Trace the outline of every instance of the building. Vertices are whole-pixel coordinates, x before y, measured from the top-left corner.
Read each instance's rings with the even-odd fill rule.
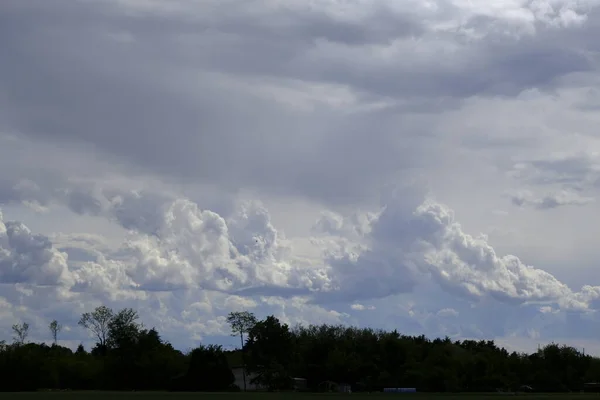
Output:
[[[293,389],[297,391],[306,391],[308,388],[307,381],[308,380],[304,378],[300,378],[296,377],[297,378],[292,378],[293,382]]]
[[[350,393],[352,392],[351,387],[351,385],[347,383],[339,383],[337,387],[337,391],[341,393]]]
[[[244,380],[243,369],[240,365],[231,369],[235,379],[234,384],[238,386],[242,390],[244,390]],[[253,374],[246,373],[246,391],[254,391],[267,390],[267,388],[261,385],[251,383],[252,378],[257,376]],[[307,380],[304,378],[292,378],[292,386],[294,390],[302,391],[307,389]]]
[[[584,386],[583,391],[585,392],[600,393],[600,383],[596,382],[587,382],[589,383],[584,383]]]
[[[239,366],[237,367],[233,367],[232,370],[235,379],[234,384],[238,386],[242,390],[244,390],[243,367]],[[260,385],[252,384],[251,381],[256,375],[246,373],[246,390],[249,391],[265,390],[265,388]]]

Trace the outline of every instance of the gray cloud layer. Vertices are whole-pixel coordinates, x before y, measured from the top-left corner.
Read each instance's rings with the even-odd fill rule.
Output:
[[[173,178],[209,182],[231,187],[252,186],[272,192],[307,196],[313,199],[347,203],[364,196],[367,182],[373,182],[372,189],[398,171],[429,166],[443,155],[443,150],[427,139],[427,129],[419,115],[406,115],[419,103],[423,110],[444,107],[443,98],[451,98],[450,107],[470,96],[514,95],[530,87],[551,88],[560,77],[596,68],[589,54],[594,44],[581,39],[596,32],[594,13],[585,18],[586,8],[560,7],[549,3],[502,9],[465,9],[440,1],[437,8],[381,2],[378,7],[351,1],[346,12],[329,2],[316,9],[295,1],[284,7],[264,2],[174,2],[171,6],[131,2],[9,1],[2,2],[0,41],[3,62],[0,68],[0,86],[4,94],[2,120],[4,130],[14,130],[56,143],[78,141],[118,157],[121,162],[150,169]],[[296,85],[312,85],[312,95],[323,103],[308,116],[302,109],[303,100]],[[281,107],[281,102],[292,102],[296,107]]]

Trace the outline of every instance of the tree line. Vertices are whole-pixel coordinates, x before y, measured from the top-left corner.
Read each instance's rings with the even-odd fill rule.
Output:
[[[454,340],[447,338],[430,339],[424,336],[408,336],[398,332],[330,325],[288,326],[272,315],[260,320],[248,311],[230,313],[228,319],[233,335],[240,338],[240,350],[228,351],[217,345],[201,345],[188,352],[181,352],[161,337],[157,329],[144,327],[135,310],[128,308],[116,312],[104,305],[80,316],[79,325],[95,336],[95,345],[88,351],[80,344],[75,351],[60,345],[61,324],[54,320],[48,325],[52,345],[28,342],[29,324],[14,324],[12,343],[0,340],[0,391],[63,390],[158,390],[181,391],[243,391],[248,384],[256,384],[267,390],[294,390],[294,378],[306,378],[306,391],[334,391],[339,384],[351,385],[353,391],[380,391],[386,387],[413,387],[421,391],[448,392],[514,391],[524,387],[542,391],[579,391],[586,382],[600,381],[600,359],[583,354],[573,347],[551,343],[533,354],[509,352],[492,341]],[[232,367],[242,371],[242,381],[236,385]]]

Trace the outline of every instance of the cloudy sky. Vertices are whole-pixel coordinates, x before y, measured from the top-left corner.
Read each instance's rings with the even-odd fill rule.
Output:
[[[154,326],[177,347],[184,350],[201,342],[233,343],[224,317],[231,311],[250,310],[260,317],[274,314],[289,324],[329,323],[395,329],[408,334],[493,339],[516,350],[533,350],[539,342],[561,341],[600,354],[600,276],[598,272],[600,225],[600,71],[600,0],[2,0],[0,10],[0,337],[10,340],[12,323],[29,322],[32,340],[49,341],[48,323],[55,318],[66,327],[61,336],[66,345],[92,342],[76,324],[80,314],[100,305],[137,308],[146,326]]]

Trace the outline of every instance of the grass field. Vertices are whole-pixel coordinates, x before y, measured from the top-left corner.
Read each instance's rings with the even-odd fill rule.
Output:
[[[520,394],[513,396],[493,393],[489,394],[428,394],[424,393],[410,394],[389,394],[379,393],[367,394],[355,393],[350,395],[346,394],[312,394],[290,393],[176,393],[154,392],[39,392],[35,393],[0,393],[0,398],[4,400],[98,400],[104,399],[133,400],[140,400],[144,399],[153,400],[232,400],[236,399],[255,400],[261,399],[272,400],[287,399],[291,400],[326,399],[340,399],[349,397],[353,400],[385,398],[407,398],[451,400],[467,400],[512,398],[517,397],[529,400],[539,400],[548,399],[552,400],[589,399],[600,399],[600,394],[581,394],[577,393],[567,394]]]

